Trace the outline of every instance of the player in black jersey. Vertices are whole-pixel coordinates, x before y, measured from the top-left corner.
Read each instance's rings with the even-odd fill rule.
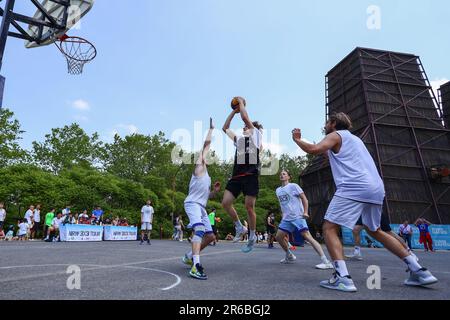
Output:
[[[223,127],[223,131],[232,139],[236,147],[233,172],[231,177],[227,185],[222,204],[223,207],[234,221],[236,232],[234,242],[238,242],[241,238],[248,230],[243,226],[235,209],[232,204],[242,192],[245,197],[245,205],[248,215],[248,222],[250,231],[247,245],[242,248],[243,252],[247,253],[251,251],[256,240],[256,217],[255,206],[257,197],[259,192],[260,158],[260,153],[262,149],[262,126],[257,122],[251,121],[246,108],[246,101],[240,97],[233,99],[239,101],[239,105],[232,112],[227,119]],[[245,125],[242,136],[236,135],[230,128],[231,123],[236,114],[240,113],[242,119]]]

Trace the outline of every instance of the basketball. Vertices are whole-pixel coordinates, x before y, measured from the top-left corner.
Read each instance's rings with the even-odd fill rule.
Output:
[[[234,110],[239,107],[239,101],[237,97],[236,97],[232,99],[231,106],[233,110]],[[243,101],[244,99],[244,106],[246,106],[246,102],[244,98]]]

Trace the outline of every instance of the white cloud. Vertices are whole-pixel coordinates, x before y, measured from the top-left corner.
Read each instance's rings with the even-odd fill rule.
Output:
[[[78,110],[83,111],[89,111],[90,109],[90,105],[88,101],[81,99],[79,99],[72,102],[72,107]]]

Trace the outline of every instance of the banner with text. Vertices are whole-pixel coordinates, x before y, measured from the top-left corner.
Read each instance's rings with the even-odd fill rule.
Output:
[[[78,242],[87,241],[85,242],[94,241],[103,241],[103,226],[83,225],[66,225],[60,227],[60,237],[61,241],[72,242]]]
[[[136,241],[137,239],[137,234],[138,230],[137,227],[129,227],[109,226],[105,226],[104,229],[105,235],[104,239],[106,240],[104,241]]]
[[[434,249],[439,250],[450,250],[450,225],[431,225],[429,228],[433,244]],[[374,239],[369,236],[364,229],[361,233],[361,246],[366,247],[371,243],[374,247],[383,248],[383,245]],[[413,249],[423,249],[424,245],[419,243],[420,233],[417,227],[411,224],[413,231],[412,239],[411,240]],[[354,245],[354,241],[352,232],[349,228],[342,227],[342,236],[344,245]],[[398,224],[392,224],[391,227],[394,233],[398,234],[398,232],[400,225]]]

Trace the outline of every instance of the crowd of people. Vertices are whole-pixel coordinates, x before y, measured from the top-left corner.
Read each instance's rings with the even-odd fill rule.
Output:
[[[129,226],[127,218],[114,217],[112,213],[107,217],[102,209],[98,206],[93,209],[90,215],[86,209],[79,213],[73,213],[71,206],[67,206],[63,209],[57,212],[56,208],[51,208],[49,212],[44,215],[41,214],[41,204],[34,205],[30,205],[23,218],[18,219],[16,224],[4,226],[7,214],[4,203],[0,202],[0,240],[13,241],[24,241],[42,239],[45,241],[59,241],[59,229],[61,225],[96,225]]]

